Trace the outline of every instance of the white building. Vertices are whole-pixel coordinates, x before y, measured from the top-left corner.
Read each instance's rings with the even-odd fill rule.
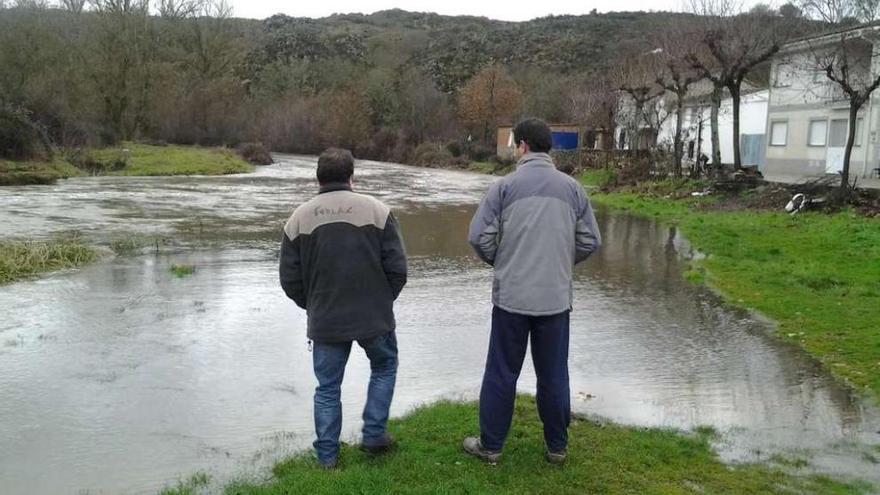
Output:
[[[743,92],[740,103],[740,137],[742,165],[763,167],[765,158],[765,139],[768,108],[769,90],[759,89],[744,85]],[[684,144],[684,157],[686,163],[693,163],[702,154],[707,155],[711,164],[713,155],[710,117],[711,107],[709,101],[711,94],[711,83],[704,81],[696,85],[689,95],[685,104],[682,137]],[[733,164],[733,99],[726,95],[722,100],[719,112],[719,140],[722,164]],[[658,137],[658,145],[673,150],[676,119],[673,111],[662,123]]]
[[[769,137],[766,154],[766,175],[782,177],[807,177],[841,172],[849,126],[849,102],[837,84],[829,80],[816,61],[835,50],[842,50],[842,41],[846,39],[847,55],[852,76],[868,82],[880,73],[876,53],[880,45],[875,41],[880,34],[880,25],[865,25],[798,41],[786,45],[772,61],[770,99],[767,125]],[[878,91],[859,110],[856,123],[854,144],[850,164],[850,174],[854,177],[870,177],[880,172],[880,145],[878,141]]]
[[[685,164],[693,164],[701,155],[707,155],[710,164],[713,157],[710,114],[711,110],[710,100],[712,89],[711,82],[704,80],[693,85],[686,99],[682,132]],[[740,136],[742,164],[746,166],[755,165],[762,169],[765,162],[766,138],[769,92],[744,83],[740,106]],[[674,95],[669,94],[651,102],[640,124],[639,148],[647,149],[657,146],[673,151],[676,120]],[[721,149],[721,160],[723,164],[733,164],[733,100],[728,96],[724,96],[719,111],[719,142]],[[619,105],[615,138],[615,149],[631,149],[632,143],[634,107],[630,98],[623,96]]]

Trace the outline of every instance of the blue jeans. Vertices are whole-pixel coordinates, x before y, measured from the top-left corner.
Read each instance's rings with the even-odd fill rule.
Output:
[[[568,365],[570,312],[546,316],[530,316],[511,313],[495,307],[492,316],[492,326],[487,361],[480,394],[480,412],[481,444],[488,450],[501,452],[511,425],[516,395],[516,386],[530,340],[532,357],[537,379],[537,391],[536,398],[539,415],[543,425],[545,442],[549,451],[558,452],[566,449],[568,441],[567,429],[570,423],[570,390]]]
[[[314,402],[314,416],[317,439],[313,444],[320,462],[326,464],[338,458],[340,445],[339,440],[342,423],[341,386],[347,362],[353,342],[333,343],[323,343],[315,342],[313,349],[313,361],[314,371],[319,384],[315,391]],[[395,385],[398,362],[398,354],[396,336],[394,331],[374,338],[356,341],[364,350],[370,362],[371,371],[367,399],[363,413],[363,444],[374,445],[382,442],[386,432],[388,418]]]

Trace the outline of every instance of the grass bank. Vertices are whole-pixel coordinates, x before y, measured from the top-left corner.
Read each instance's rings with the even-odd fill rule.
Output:
[[[71,238],[43,242],[39,241],[0,241],[0,285],[17,281],[39,274],[56,270],[71,268],[93,262],[99,258],[98,250],[84,244],[78,238]]]
[[[698,282],[706,282],[721,292],[734,305],[757,310],[776,321],[780,338],[796,342],[822,362],[833,374],[844,379],[856,388],[880,397],[880,220],[867,218],[849,211],[834,214],[804,213],[793,216],[780,212],[746,210],[729,212],[715,206],[720,200],[711,196],[668,200],[660,183],[657,195],[646,189],[639,192],[593,193],[591,197],[597,204],[678,225],[695,248],[708,255],[706,259],[696,262],[687,277]],[[596,185],[605,179],[602,171],[581,176],[585,184]]]
[[[63,159],[57,159],[50,161],[37,161],[17,162],[0,160],[0,186],[25,185],[36,185],[51,184],[59,179],[85,175],[82,171]]]
[[[870,488],[864,485],[847,484],[816,476],[795,476],[776,466],[751,465],[731,467],[720,462],[710,445],[712,433],[707,431],[686,435],[672,431],[623,427],[577,419],[571,425],[569,461],[563,468],[543,462],[543,436],[533,397],[519,397],[513,427],[501,464],[493,468],[465,455],[460,448],[461,439],[478,431],[476,404],[444,402],[420,409],[402,419],[392,421],[389,429],[400,440],[397,450],[387,457],[370,458],[352,446],[343,447],[339,471],[322,472],[311,457],[305,454],[277,464],[270,479],[262,483],[235,483],[226,487],[226,495],[288,494],[297,493],[331,494],[342,493],[490,493],[569,494],[604,493],[672,494],[681,493],[741,494],[808,493],[837,494],[864,493]],[[169,495],[195,493],[204,480],[199,479],[162,492]]]
[[[0,186],[18,185],[51,184],[59,179],[87,175],[158,176],[183,175],[217,175],[252,172],[255,168],[231,150],[226,149],[171,145],[161,146],[133,143],[124,143],[115,147],[89,150],[75,159],[66,159],[59,156],[51,161],[36,161],[22,162],[0,161]]]
[[[91,151],[89,155],[100,164],[114,164],[121,163],[125,165],[117,169],[111,166],[104,174],[109,175],[138,176],[203,175],[219,175],[252,172],[254,167],[238,156],[233,150],[172,145],[159,146],[131,143],[125,143],[120,146]]]

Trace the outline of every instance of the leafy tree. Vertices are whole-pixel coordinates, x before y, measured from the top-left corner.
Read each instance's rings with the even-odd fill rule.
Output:
[[[484,143],[491,144],[495,129],[502,122],[507,123],[513,120],[519,113],[522,102],[522,93],[514,81],[503,67],[499,65],[493,65],[484,69],[466,83],[459,93],[458,98],[458,110],[460,118],[471,131],[479,134]]]

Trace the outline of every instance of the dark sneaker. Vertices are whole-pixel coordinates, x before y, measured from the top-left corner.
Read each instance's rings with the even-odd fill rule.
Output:
[[[564,465],[566,461],[567,454],[566,449],[558,452],[552,452],[548,450],[545,453],[545,457],[546,461],[552,464],[557,465]]]
[[[318,464],[321,469],[327,471],[332,471],[338,469],[338,457],[330,461],[324,462],[318,460]]]
[[[475,437],[466,437],[463,442],[463,448],[467,453],[476,457],[491,465],[495,465],[500,461],[501,455],[501,451],[491,451],[484,448],[483,447],[479,438]]]
[[[379,442],[367,444],[362,442],[360,449],[365,452],[372,455],[379,455],[387,453],[393,449],[396,444],[396,440],[390,435],[386,434]]]

